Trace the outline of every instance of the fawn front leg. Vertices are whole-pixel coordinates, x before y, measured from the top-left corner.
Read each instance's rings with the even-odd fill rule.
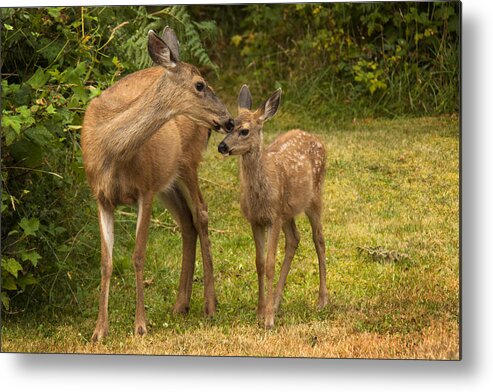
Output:
[[[282,224],[280,221],[276,221],[268,228],[267,247],[267,252],[265,264],[265,271],[267,287],[267,292],[265,310],[265,318],[264,322],[265,328],[269,329],[273,327],[274,323],[274,286],[273,282],[274,278],[276,253]]]
[[[252,230],[254,238],[256,250],[256,267],[258,279],[258,300],[257,315],[260,321],[264,318],[265,305],[264,283],[265,265],[264,253],[265,243],[265,227],[258,225],[252,225]]]
[[[98,319],[92,337],[92,341],[95,342],[102,340],[102,338],[108,334],[108,307],[109,289],[112,272],[112,252],[114,239],[113,228],[114,225],[113,208],[104,207],[101,203],[98,203],[98,213],[101,241],[101,280]]]

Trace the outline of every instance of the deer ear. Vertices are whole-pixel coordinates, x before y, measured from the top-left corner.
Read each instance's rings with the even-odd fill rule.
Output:
[[[155,63],[164,67],[169,68],[175,67],[176,63],[172,60],[171,51],[167,44],[151,29],[148,34],[148,51],[150,56]]]
[[[281,88],[279,88],[271,95],[259,109],[260,115],[259,119],[263,121],[267,121],[275,115],[280,105],[281,93]]]
[[[162,39],[166,44],[170,50],[171,54],[171,59],[175,62],[179,62],[179,43],[176,35],[173,29],[168,26],[166,26],[164,30],[162,35]]]
[[[251,110],[252,104],[252,99],[251,94],[247,85],[245,84],[244,84],[241,89],[238,98],[238,108],[240,109],[244,109]]]

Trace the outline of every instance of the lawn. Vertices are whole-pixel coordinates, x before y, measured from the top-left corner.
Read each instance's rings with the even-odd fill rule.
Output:
[[[297,220],[301,239],[287,282],[282,306],[273,330],[267,331],[256,321],[257,281],[254,259],[255,249],[249,226],[241,214],[239,204],[238,160],[234,157],[224,158],[216,152],[221,135],[213,134],[200,171],[201,187],[209,206],[210,228],[219,311],[211,321],[203,317],[203,286],[201,261],[198,257],[190,313],[186,316],[175,316],[171,311],[176,296],[181,258],[181,242],[178,230],[168,213],[156,204],[150,234],[145,273],[148,334],[144,339],[132,337],[135,300],[133,267],[130,260],[135,224],[135,210],[128,208],[118,212],[115,235],[114,272],[110,294],[110,336],[100,345],[89,342],[96,319],[99,290],[99,246],[94,237],[94,264],[82,291],[73,293],[78,305],[69,309],[50,306],[49,311],[4,315],[2,327],[2,351],[21,352],[115,353],[307,357],[322,357],[459,359],[459,121],[457,116],[450,116],[385,120],[358,120],[337,126],[282,112],[278,116],[266,125],[264,141],[271,141],[278,132],[300,127],[320,135],[326,142],[328,156],[324,198],[324,231],[327,247],[329,307],[317,312],[318,266],[308,221],[304,216]],[[85,231],[95,232],[97,221],[95,213],[79,237],[84,240]],[[280,245],[276,270],[278,274],[284,246]]]

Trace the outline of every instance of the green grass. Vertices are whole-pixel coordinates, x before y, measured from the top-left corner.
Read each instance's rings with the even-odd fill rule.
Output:
[[[276,319],[276,327],[267,333],[256,321],[257,284],[254,260],[254,245],[248,224],[241,214],[239,204],[238,159],[221,157],[215,150],[222,136],[213,134],[200,171],[202,192],[209,205],[210,230],[219,308],[213,321],[203,318],[203,275],[199,254],[190,311],[186,317],[172,315],[171,310],[176,296],[181,260],[181,243],[179,231],[167,212],[156,205],[149,238],[145,275],[148,285],[145,292],[149,334],[143,340],[132,337],[135,300],[133,270],[130,258],[133,244],[135,210],[127,208],[117,216],[114,273],[110,295],[110,337],[101,345],[92,345],[89,341],[97,316],[99,272],[98,245],[94,253],[92,271],[87,271],[84,286],[72,294],[78,303],[70,308],[45,307],[43,311],[4,316],[2,328],[2,351],[67,352],[283,356],[426,358],[458,359],[459,353],[459,125],[456,116],[385,120],[363,120],[337,126],[302,115],[281,114],[266,126],[265,142],[272,140],[278,132],[298,127],[319,134],[326,142],[328,157],[324,199],[324,232],[327,245],[329,307],[317,312],[318,267],[308,221],[304,216],[297,219],[301,240],[288,279],[281,311]],[[95,213],[80,241],[96,241],[97,220]],[[284,247],[281,243],[278,255],[277,273]],[[398,255],[389,262],[387,254]]]

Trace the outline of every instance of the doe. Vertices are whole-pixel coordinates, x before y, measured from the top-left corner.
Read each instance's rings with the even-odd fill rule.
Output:
[[[101,241],[101,287],[98,318],[91,340],[100,341],[108,332],[108,302],[112,263],[114,211],[117,206],[123,204],[137,205],[138,211],[135,247],[133,257],[136,285],[135,335],[143,335],[147,332],[145,318],[143,272],[146,245],[154,195],[158,195],[177,220],[182,230],[184,252],[178,297],[174,310],[178,312],[186,312],[190,298],[197,231],[199,231],[203,254],[206,316],[214,314],[216,307],[212,265],[207,234],[207,211],[198,187],[197,170],[204,138],[204,129],[212,128],[216,130],[233,128],[233,122],[224,104],[219,100],[195,67],[179,60],[179,46],[175,33],[168,26],[164,31],[162,38],[150,31],[148,37],[148,51],[156,66],[132,73],[116,83],[91,102],[86,111],[82,128],[81,143],[85,170],[88,182],[97,201]]]
[[[248,88],[245,84],[240,91],[238,99],[238,115],[235,119],[234,129],[219,145],[217,150],[224,155],[239,155],[241,188],[240,204],[244,215],[251,225],[256,247],[256,266],[258,278],[258,304],[257,313],[267,329],[274,325],[274,316],[279,307],[288,272],[300,239],[294,218],[299,214],[305,212],[310,222],[318,260],[320,277],[318,307],[322,308],[327,304],[328,298],[326,283],[325,247],[321,221],[323,184],[325,171],[326,155],[324,146],[319,138],[300,130],[292,130],[279,136],[266,148],[262,150],[262,130],[264,122],[270,119],[277,111],[280,104],[281,90],[277,90],[255,111],[251,111],[252,99]],[[275,267],[275,259],[281,228],[285,235],[285,255],[277,285],[274,292],[273,282]],[[264,257],[265,235],[267,231],[267,249]],[[266,278],[267,294],[264,294],[264,273]]]

